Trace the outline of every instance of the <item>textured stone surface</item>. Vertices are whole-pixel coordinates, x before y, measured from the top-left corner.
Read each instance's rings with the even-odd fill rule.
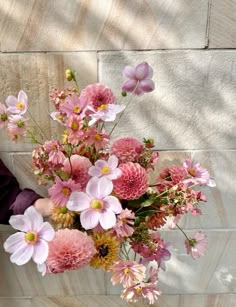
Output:
[[[83,53],[47,54],[0,54],[0,101],[3,103],[8,95],[16,95],[21,88],[27,93],[29,101],[29,109],[32,116],[42,129],[45,136],[49,138],[55,135],[54,125],[49,118],[49,112],[52,108],[49,102],[49,94],[56,88],[60,88],[72,86],[64,77],[64,72],[66,68],[71,68],[77,71],[78,75],[78,81],[81,87],[85,86],[96,81],[97,77],[97,62],[96,53]],[[31,151],[32,145],[29,139],[16,144],[11,141],[4,131],[0,130],[0,151]]]
[[[31,299],[14,298],[0,298],[0,307],[32,307],[31,300]]]
[[[0,44],[1,51],[66,51],[89,50],[142,49],[173,48],[205,48],[205,35],[207,22],[208,0],[163,0],[159,1],[151,0],[147,1],[141,0],[135,1],[111,0],[101,1],[73,0],[69,1],[65,0],[51,1],[43,0],[39,1],[29,0],[16,1],[6,0],[1,2],[0,19]]]
[[[209,48],[236,48],[236,0],[212,0],[211,5],[211,10],[209,30]]]
[[[154,81],[156,85],[156,90],[140,97],[131,97],[131,103],[113,134],[114,138],[119,136],[132,135],[140,139],[146,136],[155,138],[157,149],[198,149],[221,148],[235,148],[236,144],[236,101],[236,73],[235,69],[236,51],[168,51],[150,52],[105,52],[99,54],[99,80],[115,90],[115,94],[119,95],[122,82],[122,77],[121,73],[125,65],[135,65],[146,60],[154,69]]]

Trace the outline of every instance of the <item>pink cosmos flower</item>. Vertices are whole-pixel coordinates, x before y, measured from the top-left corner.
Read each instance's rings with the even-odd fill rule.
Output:
[[[56,232],[56,235],[54,240],[50,242],[49,247],[49,254],[46,263],[49,272],[56,273],[61,273],[67,270],[75,270],[80,268],[88,264],[96,252],[93,240],[86,234],[76,229],[61,229]]]
[[[134,230],[133,225],[134,227],[135,214],[130,210],[126,208],[127,209],[122,210],[120,214],[117,217],[117,222],[115,226],[113,228],[116,233],[116,234],[118,237],[119,238],[129,237],[133,234]]]
[[[105,122],[111,122],[115,120],[116,119],[116,115],[125,109],[125,107],[124,105],[106,104],[105,104],[100,107],[99,107],[97,111],[92,108],[88,107],[88,108],[91,112],[90,115],[91,119],[89,122],[89,126],[91,126],[97,122],[101,120]]]
[[[149,300],[149,304],[154,304],[155,300],[157,300],[159,295],[161,295],[161,291],[157,288],[155,283],[148,283],[142,282],[140,283],[124,289],[122,292],[121,297],[122,299],[126,299],[129,302],[137,302],[141,297],[146,298]]]
[[[171,229],[175,229],[177,224],[178,224],[179,221],[181,216],[182,215],[178,214],[175,216],[167,216],[165,220],[166,222],[164,226],[166,228]]]
[[[26,130],[28,127],[28,120],[30,119],[25,118],[21,115],[12,115],[9,117],[9,121],[7,126],[7,130],[9,134],[9,135],[14,136],[21,136],[25,135],[26,131]]]
[[[138,162],[139,159],[144,149],[144,148],[143,144],[136,139],[131,137],[124,137],[118,139],[113,142],[110,149],[110,153],[116,155],[119,160],[120,163],[133,162]]]
[[[145,62],[138,64],[135,68],[134,68],[130,66],[126,66],[123,71],[123,77],[128,80],[125,81],[122,86],[122,90],[126,92],[132,92],[136,95],[141,95],[145,93],[145,92],[149,92],[153,91],[155,87],[154,83],[151,79],[153,75],[153,71],[151,67]]]
[[[22,90],[19,91],[17,99],[15,96],[8,96],[6,100],[6,104],[7,104],[8,108],[7,110],[12,113],[17,114],[22,114],[26,113],[28,106],[28,99],[26,93]]]
[[[5,241],[4,246],[5,251],[12,254],[10,258],[11,262],[18,265],[22,265],[28,262],[32,258],[35,263],[40,264],[44,263],[48,256],[48,242],[53,240],[55,234],[54,230],[51,225],[47,222],[43,222],[43,218],[33,206],[31,206],[25,210],[24,215],[15,215],[11,216],[9,222],[12,227],[21,231],[12,235]]]
[[[51,112],[50,115],[51,118],[59,123],[64,126],[66,125],[66,114],[62,113],[58,111],[54,111],[56,112]]]
[[[66,173],[71,174],[73,180],[81,185],[81,189],[83,190],[86,186],[90,178],[88,171],[92,164],[89,159],[83,156],[79,155],[72,155],[70,158],[70,162],[68,158],[64,161],[64,165],[63,169]]]
[[[114,187],[114,193],[121,199],[131,200],[132,199],[137,199],[145,193],[148,187],[148,181],[147,174],[144,168],[142,167],[137,163],[127,162],[129,163],[124,164],[120,164],[119,168],[121,169],[122,173],[122,175],[117,179],[113,181]]]
[[[113,189],[113,185],[111,181],[104,177],[100,178],[92,177],[88,183],[86,189],[86,193],[82,192],[76,192],[72,193],[67,206],[69,210],[82,212],[80,214],[80,218],[82,226],[86,229],[93,229],[100,223],[103,229],[109,229],[113,227],[116,223],[116,214],[119,214],[122,210],[121,204],[117,198],[111,195],[110,195]]]
[[[187,173],[187,179],[186,179],[182,182],[188,185],[188,186],[193,185],[207,185],[211,187],[217,186],[216,185],[214,181],[210,176],[208,171],[199,164],[201,163],[193,164],[193,161],[190,159],[185,159],[183,166],[185,169]]]
[[[136,284],[142,281],[145,277],[146,267],[142,264],[137,263],[136,261],[125,260],[121,260],[117,262],[111,267],[112,276],[111,280],[113,284],[114,285],[120,283],[126,288]]]
[[[72,95],[68,96],[65,100],[65,102],[61,105],[60,110],[62,113],[66,113],[68,115],[66,116],[76,115],[80,117],[81,119],[84,117],[85,109],[88,103],[87,100],[88,99],[84,96],[79,97],[79,96],[73,93]]]
[[[66,181],[62,181],[59,177],[57,177],[56,176],[55,183],[48,191],[51,200],[54,204],[55,205],[59,207],[62,206],[66,206],[67,203],[72,192],[81,190],[81,186],[79,183],[75,183],[74,180],[70,179]]]
[[[115,155],[111,155],[108,160],[109,161],[101,160],[97,160],[95,163],[95,165],[90,167],[89,172],[88,170],[89,175],[97,177],[105,177],[110,180],[112,180],[116,179],[121,176],[122,173],[120,169],[116,167],[118,166],[118,160],[116,156]]]
[[[207,235],[200,231],[198,232],[196,232],[191,239],[187,240],[185,240],[185,244],[187,251],[187,253],[191,255],[194,259],[204,256],[207,246],[206,236]]]
[[[107,145],[109,142],[110,137],[109,134],[105,133],[105,129],[100,132],[98,130],[95,126],[88,128],[85,134],[84,144],[85,144],[88,146],[94,145],[96,150],[104,149]]]
[[[48,154],[48,162],[55,167],[58,166],[62,166],[66,158],[63,152],[62,153],[63,148],[59,141],[55,140],[50,140],[52,141],[46,141],[44,145],[44,148],[45,150]]]
[[[115,97],[111,89],[104,85],[102,84],[97,83],[89,85],[84,89],[83,89],[81,93],[81,97],[86,97],[88,101],[90,106],[95,110],[98,110],[102,105],[111,104],[115,103]]]
[[[76,145],[80,142],[79,141],[83,140],[84,136],[84,132],[82,129],[83,124],[79,116],[75,115],[71,115],[68,119],[66,123],[66,125],[68,129],[68,142],[74,145]]]
[[[7,126],[8,122],[8,118],[9,112],[4,104],[0,103],[0,129],[6,126]]]

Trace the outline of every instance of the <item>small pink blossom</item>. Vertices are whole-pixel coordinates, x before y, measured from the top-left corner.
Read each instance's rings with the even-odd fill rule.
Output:
[[[125,260],[121,260],[117,262],[111,267],[112,276],[111,280],[113,285],[120,283],[126,288],[136,284],[142,281],[145,277],[146,267],[142,264],[137,263],[136,261]]]
[[[79,116],[75,115],[71,115],[66,122],[66,125],[68,129],[68,142],[74,145],[76,145],[80,142],[79,141],[83,140],[84,136],[84,131],[82,130],[83,124]]]
[[[117,198],[111,195],[110,195],[113,189],[113,185],[111,181],[104,177],[100,178],[92,177],[88,183],[86,189],[86,193],[82,192],[76,192],[72,193],[67,206],[69,210],[82,212],[80,214],[81,225],[87,230],[95,228],[99,223],[105,229],[109,229],[113,227],[116,223],[116,214],[119,214],[122,210],[121,204]]]
[[[87,107],[91,111],[90,118],[91,116],[91,120],[89,122],[89,126],[91,126],[97,122],[103,120],[101,121],[107,122],[111,122],[115,120],[116,119],[116,115],[125,109],[125,106],[121,105],[111,104],[105,104],[105,105],[100,106],[98,110],[93,110],[95,109]]]
[[[130,66],[126,66],[123,71],[123,77],[127,80],[123,83],[122,88],[122,90],[126,92],[132,92],[136,95],[141,95],[145,93],[145,92],[149,92],[153,91],[155,87],[154,83],[151,79],[153,76],[153,71],[149,64],[145,62],[138,64],[135,68],[134,68]]]
[[[90,167],[89,172],[88,170],[89,175],[97,177],[105,177],[110,180],[112,180],[116,179],[121,176],[122,172],[118,167],[117,169],[118,163],[118,159],[115,155],[111,155],[108,160],[109,161],[101,160],[97,160],[95,163],[95,165]]]
[[[28,127],[28,119],[23,117],[22,115],[12,115],[9,117],[9,121],[7,126],[7,130],[10,136],[24,136]]]
[[[87,98],[84,96],[79,97],[79,96],[74,93],[72,95],[68,96],[65,100],[65,102],[61,105],[60,110],[63,113],[67,114],[67,116],[76,115],[83,119],[85,115],[85,109],[88,103]]]
[[[12,227],[21,231],[12,235],[5,241],[4,245],[4,249],[8,252],[12,254],[10,258],[11,262],[18,265],[22,265],[28,262],[32,258],[35,263],[40,264],[44,263],[48,256],[48,242],[53,240],[55,233],[52,226],[47,222],[43,222],[43,218],[36,209],[32,206],[31,206],[25,210],[24,215],[14,215],[10,217],[9,223]]]
[[[187,175],[187,179],[186,179],[182,182],[188,185],[188,186],[193,185],[207,185],[211,187],[217,186],[216,185],[214,181],[210,176],[208,171],[199,164],[201,163],[194,164],[192,160],[190,159],[185,159],[183,166],[185,168]]]
[[[64,153],[62,152],[63,148],[59,141],[55,140],[50,140],[52,141],[46,141],[44,145],[44,150],[45,148],[46,153],[48,153],[48,162],[55,167],[60,166],[62,166],[66,158]]]
[[[185,244],[187,251],[187,253],[191,255],[194,259],[204,256],[207,246],[206,234],[202,233],[204,232],[199,231],[194,234],[193,237],[187,240],[185,240]]]
[[[98,152],[98,150],[106,148],[107,144],[108,145],[110,137],[109,134],[105,133],[105,130],[99,131],[98,130],[94,125],[93,127],[89,127],[86,131],[85,135],[84,144],[86,144],[88,146],[94,145],[95,148]]]
[[[7,126],[8,122],[9,111],[7,111],[7,109],[5,105],[1,103],[0,104],[0,129],[6,126]]]
[[[67,180],[68,181],[63,181],[58,177],[56,177],[54,185],[48,190],[49,196],[50,194],[50,198],[54,205],[58,206],[58,207],[62,206],[66,206],[72,192],[81,190],[81,188],[80,184],[76,183],[71,179]]]
[[[131,237],[134,231],[133,225],[134,227],[135,214],[130,210],[126,208],[127,209],[122,210],[120,214],[117,217],[117,222],[115,226],[113,228],[116,233],[116,235],[119,237],[117,238]]]
[[[28,106],[28,99],[26,93],[22,90],[20,90],[17,98],[14,96],[8,96],[6,100],[6,103],[8,107],[7,110],[12,113],[17,114],[22,114],[26,113]]]

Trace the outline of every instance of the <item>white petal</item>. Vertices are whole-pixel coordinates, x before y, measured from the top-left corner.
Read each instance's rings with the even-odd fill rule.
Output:
[[[69,200],[67,203],[67,208],[72,211],[82,211],[88,209],[90,204],[90,199],[88,195],[86,193],[82,192],[72,192],[70,196]]]
[[[118,164],[118,159],[115,155],[111,155],[108,160],[108,165],[109,165],[111,169],[113,169],[117,168]]]
[[[99,199],[101,199],[111,194],[111,193],[113,189],[113,185],[112,181],[111,181],[108,179],[104,177],[100,178],[99,177],[98,186],[98,195],[97,195]]]
[[[9,224],[15,229],[26,232],[30,230],[31,230],[31,224],[27,218],[25,217],[27,216],[20,214],[22,215],[13,215],[10,217]]]
[[[90,209],[83,211],[80,215],[81,225],[82,223],[83,228],[87,229],[86,230],[95,228],[98,225],[99,221],[100,213],[98,211]]]
[[[31,225],[31,230],[38,231],[41,227],[43,222],[43,218],[41,214],[36,210],[34,206],[30,206],[30,207],[26,209],[24,214],[28,220]]]
[[[16,263],[18,265],[23,265],[27,263],[31,258],[33,254],[34,250],[34,248],[32,244],[29,244],[25,243],[19,249],[18,248],[16,252],[11,255],[10,259],[12,263]]]
[[[8,107],[15,107],[17,103],[17,98],[13,96],[8,96],[6,100],[6,103]]]
[[[26,243],[24,238],[25,234],[26,233],[18,232],[8,237],[8,238],[5,242],[3,246],[6,252],[13,253],[23,245]]]
[[[38,264],[41,264],[45,262],[48,256],[48,250],[49,252],[48,244],[47,242],[43,240],[39,240],[39,242],[34,245],[34,252],[32,256],[33,261]]]
[[[118,214],[122,211],[122,207],[118,199],[115,197],[111,195],[112,196],[108,196],[103,199],[104,201],[104,202],[108,203],[109,207],[109,209],[113,211],[117,214]]]
[[[38,231],[38,235],[40,239],[41,238],[47,241],[51,241],[53,240],[55,236],[55,232],[53,228],[50,223],[46,222],[44,222],[41,227]]]
[[[93,199],[98,197],[98,186],[99,178],[95,177],[94,177],[90,179],[87,185],[86,190],[87,194]]]
[[[99,221],[103,229],[109,229],[113,227],[114,225],[115,227],[116,221],[116,217],[113,211],[109,210],[105,210],[100,216],[100,217]]]

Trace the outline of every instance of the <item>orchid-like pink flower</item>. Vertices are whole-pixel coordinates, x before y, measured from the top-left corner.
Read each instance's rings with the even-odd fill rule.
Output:
[[[112,180],[117,179],[120,175],[121,177],[122,171],[117,167],[118,165],[118,159],[115,155],[111,155],[108,160],[109,161],[101,160],[97,160],[95,163],[95,165],[90,167],[89,172],[88,170],[89,175],[97,177],[105,177],[110,180]]]
[[[135,68],[134,68],[130,66],[126,66],[123,71],[123,77],[128,80],[126,80],[123,84],[121,89],[126,92],[131,92],[135,94],[136,95],[141,95],[145,93],[145,92],[149,92],[153,91],[155,87],[154,83],[151,79],[153,75],[153,71],[149,64],[145,62],[138,64]]]
[[[17,98],[14,96],[8,96],[6,100],[6,103],[8,107],[7,110],[12,113],[17,114],[22,114],[26,113],[28,106],[28,99],[26,93],[22,90],[20,90]]]
[[[53,227],[47,222],[43,222],[43,219],[39,212],[32,206],[27,208],[24,215],[15,215],[11,216],[9,222],[12,227],[21,231],[12,235],[5,241],[4,246],[5,251],[12,254],[10,258],[11,262],[18,265],[22,265],[28,262],[32,258],[35,263],[39,264],[43,264],[46,260],[48,256],[48,242],[54,240],[55,233]]]
[[[111,181],[104,177],[100,178],[92,177],[88,183],[86,189],[86,193],[82,192],[73,192],[67,204],[67,208],[72,211],[80,211],[80,218],[82,226],[86,229],[93,229],[100,223],[103,229],[109,229],[113,227],[116,223],[116,214],[118,214],[122,211],[122,207],[118,199],[114,196],[110,195],[113,189],[113,185]]]
[[[116,115],[125,109],[125,106],[121,105],[111,104],[105,104],[101,106],[100,106],[97,111],[91,107],[88,107],[89,110],[91,110],[91,114],[90,115],[91,119],[89,122],[89,126],[93,125],[95,123],[100,120],[104,121],[105,122],[111,122],[115,120],[116,119]]]
[[[194,164],[192,160],[188,158],[189,159],[185,159],[183,166],[185,168],[187,175],[187,179],[183,180],[183,183],[187,184],[188,186],[191,185],[206,185],[211,187],[215,187],[216,186],[215,182],[210,176],[208,171],[199,164],[201,163]]]

